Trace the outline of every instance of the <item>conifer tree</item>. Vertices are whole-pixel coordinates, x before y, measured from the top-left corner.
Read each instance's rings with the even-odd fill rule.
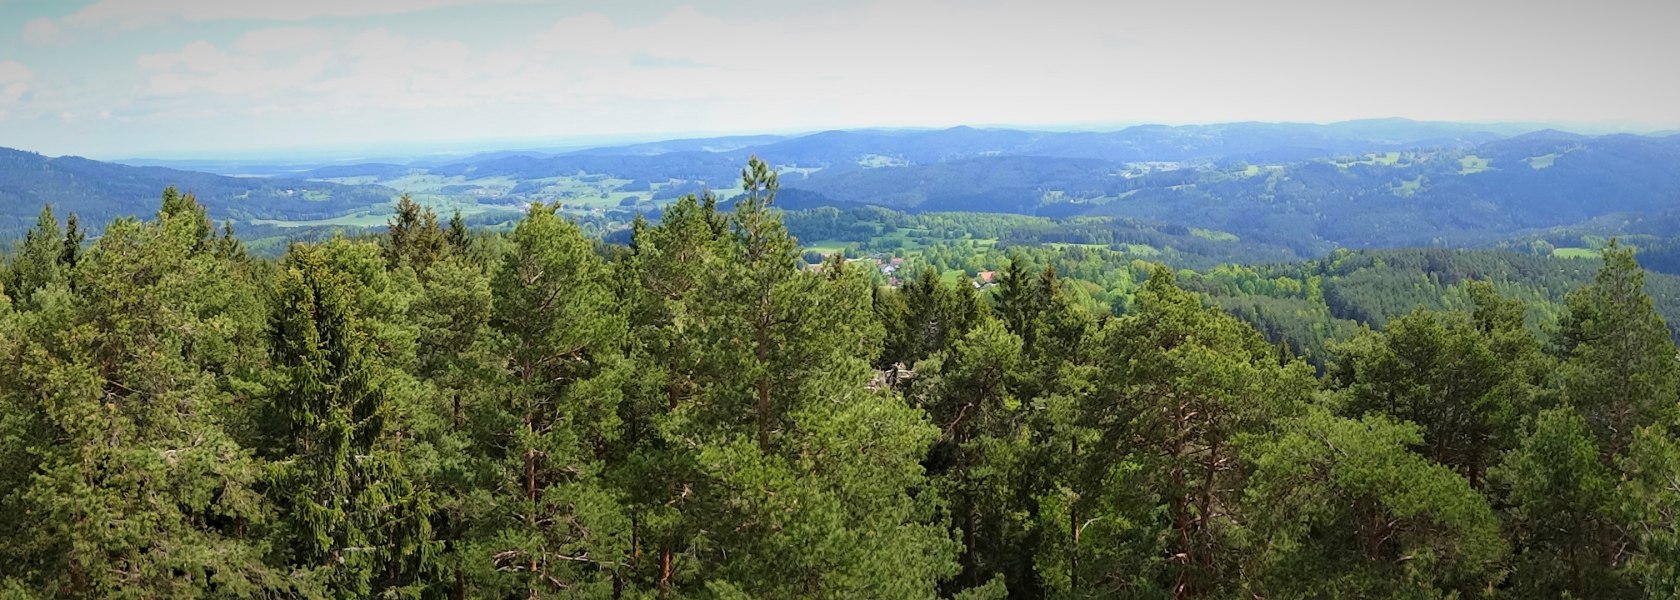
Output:
[[[384,254],[391,268],[406,265],[414,269],[417,274],[424,274],[429,266],[441,259],[448,249],[452,248],[450,237],[439,226],[436,215],[430,207],[424,207],[413,201],[410,195],[404,194],[399,200],[396,213],[388,223],[388,229],[385,238]]]
[[[197,251],[197,221],[165,215],[152,225],[123,220],[114,223],[73,269],[75,296],[63,285],[48,286],[35,313],[12,319],[0,372],[0,436],[9,465],[4,477],[9,488],[0,498],[0,523],[10,542],[0,552],[0,569],[46,595],[58,597],[166,597],[255,596],[280,586],[280,578],[263,563],[259,547],[246,536],[268,520],[267,502],[254,487],[260,474],[254,459],[228,435],[218,417],[230,398],[225,375],[240,369],[255,323],[234,318],[251,312],[254,291],[214,256]]]
[[[460,211],[455,210],[449,222],[446,237],[449,244],[459,253],[464,252],[468,249],[471,242],[471,236]]]
[[[68,218],[65,233],[64,245],[60,260],[66,269],[73,269],[83,252],[83,245],[86,233],[81,230],[79,220],[75,213],[71,213]]]
[[[63,262],[65,239],[49,204],[42,208],[36,223],[26,234],[21,246],[16,250],[7,266],[5,286],[18,305],[25,308],[33,308],[32,296],[36,291],[56,283],[67,282],[66,269]]]
[[[626,354],[640,376],[628,378],[623,408],[624,434],[620,466],[613,475],[627,493],[631,512],[632,562],[637,586],[667,595],[682,582],[677,568],[694,564],[694,547],[684,541],[697,537],[693,520],[685,518],[698,476],[691,448],[667,429],[680,411],[690,410],[701,395],[703,347],[696,335],[701,329],[708,299],[704,294],[708,271],[720,268],[722,220],[709,193],[705,199],[689,194],[666,207],[657,227],[637,218],[630,247],[617,261],[619,300],[627,309],[630,331]]]
[[[1506,493],[1506,527],[1514,553],[1509,589],[1515,595],[1525,597],[1632,597],[1632,586],[1620,568],[1622,549],[1617,542],[1621,521],[1617,514],[1616,474],[1600,458],[1602,451],[1588,423],[1570,406],[1544,410],[1536,418],[1532,433],[1489,474]]]
[[[1380,414],[1421,425],[1424,443],[1419,449],[1425,456],[1453,468],[1479,487],[1485,473],[1503,451],[1514,444],[1520,411],[1502,392],[1508,389],[1507,380],[1513,374],[1468,313],[1431,313],[1420,310],[1390,321],[1381,333],[1366,331],[1359,338],[1338,347],[1332,378],[1345,387],[1345,416],[1357,418],[1370,414]]]
[[[1599,439],[1599,447],[1607,463],[1626,449],[1636,428],[1658,423],[1669,425],[1677,417],[1675,398],[1680,389],[1680,355],[1661,316],[1657,314],[1645,289],[1644,274],[1637,263],[1632,249],[1614,242],[1602,252],[1604,264],[1592,284],[1568,294],[1567,311],[1556,337],[1556,351],[1563,360],[1560,373],[1565,399],[1583,415]]]
[[[919,462],[936,431],[897,396],[868,391],[869,359],[879,353],[881,333],[870,315],[870,286],[863,274],[834,260],[820,274],[798,270],[799,251],[772,208],[777,183],[770,166],[754,158],[743,173],[745,195],[736,200],[721,264],[706,277],[707,297],[697,334],[705,349],[698,401],[679,407],[671,434],[694,447],[696,478],[688,504],[694,516],[693,563],[684,573],[684,588],[697,583],[759,597],[932,597],[936,581],[952,575],[954,544],[934,519],[928,499],[912,495],[926,484]]]
[[[1265,432],[1277,419],[1295,413],[1315,387],[1309,367],[1298,362],[1281,367],[1272,347],[1249,326],[1203,305],[1198,297],[1177,287],[1171,270],[1157,266],[1137,298],[1138,309],[1103,329],[1094,391],[1085,403],[1083,420],[1102,435],[1084,459],[1088,470],[1077,493],[1085,520],[1101,523],[1083,529],[1079,581],[1091,590],[1168,589],[1175,598],[1215,595],[1234,583],[1233,571],[1240,562],[1235,535],[1239,525],[1230,511],[1238,503],[1240,474],[1236,443],[1240,436]]]
[[[1021,340],[993,318],[982,318],[977,326],[953,344],[951,348],[917,364],[911,395],[943,432],[926,462],[947,503],[964,548],[962,559],[963,572],[952,588],[979,587],[1000,574],[1015,589],[1029,589],[1032,577],[1029,521],[1017,518],[1036,497],[1032,485],[1031,407],[1013,393],[1010,385],[1021,365]]]
[[[1262,597],[1369,598],[1467,597],[1484,593],[1501,578],[1500,566],[1508,548],[1500,537],[1499,524],[1486,500],[1459,474],[1408,450],[1424,441],[1420,428],[1375,415],[1356,420],[1337,418],[1321,407],[1311,407],[1303,417],[1287,420],[1280,435],[1264,437],[1244,449],[1245,460],[1254,465],[1242,507],[1256,547],[1241,584],[1251,595]]]
[[[401,457],[402,436],[390,435],[405,418],[393,387],[396,380],[381,357],[381,333],[367,314],[369,288],[357,271],[379,263],[365,246],[340,239],[323,246],[293,245],[282,262],[270,326],[275,368],[267,414],[262,417],[267,430],[263,452],[274,464],[269,495],[279,506],[274,549],[283,564],[291,565],[295,594],[358,597],[387,592],[417,593],[433,575],[438,545],[431,535],[432,492],[414,484]]]
[[[621,389],[624,319],[614,307],[607,268],[575,225],[557,216],[555,206],[534,205],[512,234],[513,250],[494,277],[493,288],[497,299],[490,323],[501,337],[498,353],[508,374],[496,405],[485,412],[488,450],[498,506],[480,561],[507,575],[494,585],[523,596],[607,595],[630,554],[630,523],[618,491],[607,484],[604,474],[603,453],[619,441],[618,394]]]

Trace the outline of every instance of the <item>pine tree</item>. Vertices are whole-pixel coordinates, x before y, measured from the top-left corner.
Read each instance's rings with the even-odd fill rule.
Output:
[[[430,431],[420,427],[412,448],[427,445],[423,455],[410,462],[414,474],[436,492],[434,526],[435,537],[444,544],[437,562],[449,572],[437,588],[448,588],[452,598],[464,598],[476,592],[477,558],[471,546],[486,524],[492,523],[493,511],[487,510],[495,486],[489,469],[478,457],[474,443],[480,414],[493,409],[493,393],[486,390],[499,372],[495,357],[495,339],[489,327],[493,303],[489,275],[458,254],[431,266],[419,297],[409,306],[409,317],[419,330],[414,373],[423,389],[418,413],[431,417]]]
[[[697,536],[692,519],[684,518],[698,478],[691,448],[667,429],[676,415],[698,402],[703,380],[703,346],[697,338],[709,300],[704,294],[709,271],[720,267],[722,220],[708,194],[706,200],[688,194],[667,207],[657,227],[637,217],[630,246],[617,262],[619,302],[627,308],[630,331],[626,354],[639,376],[628,378],[623,408],[624,436],[619,464],[612,477],[626,490],[631,510],[633,584],[626,586],[656,589],[666,596],[680,583],[676,568],[694,563],[692,546],[684,542]]]
[[[1455,472],[1407,449],[1425,442],[1420,428],[1375,415],[1356,420],[1339,418],[1316,406],[1301,417],[1285,422],[1282,433],[1244,448],[1245,461],[1254,464],[1242,510],[1255,543],[1251,565],[1244,572],[1245,596],[1383,598],[1467,597],[1482,594],[1498,581],[1507,546],[1500,537],[1499,524],[1486,500]]]
[[[509,375],[498,405],[486,411],[489,453],[499,507],[480,561],[508,574],[496,586],[530,597],[603,596],[610,592],[630,553],[630,523],[619,494],[603,477],[603,453],[619,441],[618,396],[625,373],[622,368],[623,317],[614,309],[608,271],[578,227],[555,214],[557,207],[534,205],[510,236],[514,247],[493,280],[496,301],[491,323],[501,337],[499,354]]]
[[[936,582],[954,573],[954,545],[933,516],[929,498],[912,495],[926,484],[919,462],[936,431],[897,396],[868,391],[869,359],[879,354],[881,333],[870,313],[871,294],[865,274],[831,261],[822,274],[798,270],[799,250],[772,209],[777,183],[770,166],[754,158],[743,173],[744,195],[736,200],[719,266],[706,275],[706,294],[697,335],[704,347],[698,400],[678,408],[670,434],[694,447],[696,477],[688,504],[689,529],[704,535],[689,540],[693,564],[681,571],[685,588],[701,582],[758,597],[932,597]]]
[[[1229,511],[1239,500],[1237,442],[1241,435],[1264,432],[1275,420],[1296,412],[1315,387],[1309,367],[1299,362],[1280,367],[1272,347],[1249,326],[1201,304],[1200,298],[1177,287],[1171,270],[1158,266],[1137,296],[1137,310],[1104,328],[1094,392],[1086,399],[1083,420],[1102,435],[1083,460],[1088,469],[1077,492],[1081,514],[1103,523],[1083,529],[1081,574],[1076,577],[1092,590],[1134,587],[1169,589],[1176,598],[1215,595],[1232,584],[1238,556],[1233,533],[1239,528]]]
[[[1584,416],[1598,438],[1606,463],[1626,449],[1636,429],[1650,424],[1672,424],[1677,416],[1675,398],[1680,392],[1680,365],[1675,358],[1679,353],[1661,316],[1657,315],[1644,284],[1644,274],[1635,260],[1633,250],[1613,242],[1602,253],[1604,265],[1592,284],[1568,294],[1567,311],[1556,337],[1556,351],[1563,360],[1560,374],[1565,399]]]
[[[1631,585],[1620,571],[1619,519],[1616,513],[1616,474],[1599,459],[1602,452],[1588,423],[1571,407],[1544,410],[1535,420],[1534,431],[1489,474],[1492,480],[1506,491],[1506,527],[1515,550],[1509,587],[1514,595],[1525,597],[1633,597]]]
[[[1465,313],[1436,314],[1420,310],[1390,321],[1381,333],[1366,331],[1358,338],[1335,349],[1336,360],[1331,377],[1345,387],[1345,416],[1357,418],[1374,413],[1421,425],[1423,433],[1422,455],[1453,468],[1479,487],[1485,473],[1503,451],[1514,445],[1521,408],[1502,392],[1509,389],[1508,379],[1516,375],[1490,344],[1491,338]]]
[[[0,500],[0,525],[10,543],[0,553],[0,570],[25,579],[32,588],[57,597],[181,597],[258,595],[281,584],[246,533],[268,521],[267,504],[255,488],[260,473],[252,457],[228,435],[218,417],[230,400],[227,375],[242,370],[257,322],[237,318],[252,313],[255,291],[216,257],[197,251],[197,222],[165,215],[155,225],[118,220],[73,269],[75,296],[64,286],[49,286],[33,314],[14,318],[4,351],[0,396],[3,449],[11,469],[3,475],[9,488]]]

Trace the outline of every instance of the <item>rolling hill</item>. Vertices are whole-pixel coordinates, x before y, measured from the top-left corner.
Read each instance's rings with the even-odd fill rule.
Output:
[[[170,185],[195,194],[216,220],[279,219],[326,219],[391,201],[396,192],[383,186],[350,186],[324,182],[231,177],[158,167],[137,167],[73,157],[52,158],[24,151],[0,148],[0,238],[18,237],[33,223],[43,204],[52,204],[60,215],[74,212],[96,232],[103,224],[120,217],[151,214],[159,207],[162,190]]]

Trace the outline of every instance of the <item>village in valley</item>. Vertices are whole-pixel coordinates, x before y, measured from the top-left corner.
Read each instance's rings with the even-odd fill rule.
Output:
[[[870,273],[878,274],[887,286],[897,288],[902,286],[903,278],[911,274],[905,257],[874,253],[864,257],[845,259],[848,264],[866,269]],[[970,284],[976,289],[986,289],[994,284],[995,272],[990,270],[976,272],[970,279]],[[813,263],[805,263],[805,268],[810,271],[820,273],[825,266],[823,261]]]

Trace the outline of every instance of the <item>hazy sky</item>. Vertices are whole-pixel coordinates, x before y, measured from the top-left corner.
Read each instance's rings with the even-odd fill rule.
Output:
[[[1253,120],[1321,122],[1387,115],[1440,120],[1611,123],[1653,128],[1680,127],[1679,2],[1672,0],[1414,0],[1402,2],[1319,1],[1091,0],[769,0],[705,2],[610,0],[0,0],[0,146],[97,157],[204,156],[221,151],[493,139],[535,141],[622,134],[790,131],[859,126],[1040,125]]]

